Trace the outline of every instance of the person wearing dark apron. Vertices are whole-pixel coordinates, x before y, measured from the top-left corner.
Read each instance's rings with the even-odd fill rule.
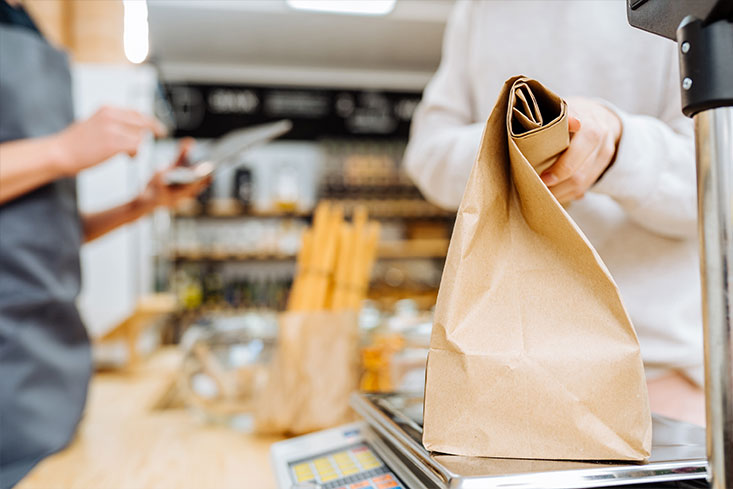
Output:
[[[83,411],[92,368],[89,339],[76,306],[76,299],[80,289],[80,269],[79,250],[83,242],[101,235],[150,211],[158,205],[173,205],[178,199],[197,194],[207,181],[172,189],[164,185],[161,172],[155,175],[139,198],[125,206],[90,216],[81,216],[77,209],[74,173],[121,151],[132,153],[124,144],[135,146],[148,128],[143,115],[121,110],[107,109],[102,116],[94,116],[58,138],[58,146],[69,155],[84,154],[74,149],[98,146],[97,141],[84,141],[114,126],[115,117],[141,121],[135,133],[133,121],[126,125],[127,134],[139,134],[139,139],[120,137],[119,146],[105,147],[105,151],[85,155],[87,160],[74,167],[69,176],[42,173],[31,161],[48,146],[48,136],[61,133],[74,122],[68,57],[45,40],[31,19],[18,4],[0,1],[0,488],[12,487],[42,458],[65,447],[72,438]],[[29,155],[27,171],[23,173],[24,155]]]

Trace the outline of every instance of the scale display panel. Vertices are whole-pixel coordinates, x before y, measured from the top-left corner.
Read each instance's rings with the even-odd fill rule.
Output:
[[[401,485],[396,477],[365,443],[359,443],[352,446],[328,453],[321,454],[289,463],[290,474],[294,483],[315,482],[324,489],[401,489]]]
[[[281,489],[290,488],[347,489],[408,489],[403,481],[389,468],[364,439],[362,431],[364,427],[363,423],[352,424],[283,441],[273,444],[271,451],[273,465],[276,473],[278,485]]]

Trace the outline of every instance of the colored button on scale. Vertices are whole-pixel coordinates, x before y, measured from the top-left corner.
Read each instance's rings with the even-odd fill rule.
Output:
[[[398,486],[398,483],[395,481],[388,481],[384,482],[380,482],[376,483],[376,489],[392,489]]]
[[[369,489],[373,488],[369,481],[363,481],[349,485],[349,489]]]

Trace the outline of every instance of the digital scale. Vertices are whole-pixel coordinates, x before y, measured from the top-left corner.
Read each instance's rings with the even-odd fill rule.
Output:
[[[704,428],[654,415],[652,455],[647,463],[626,463],[555,461],[454,456],[428,452],[422,445],[422,396],[399,393],[389,394],[359,393],[352,397],[352,406],[364,421],[287,440],[273,444],[271,454],[279,488],[316,489],[468,489],[491,488],[536,489],[566,489],[623,486],[649,489],[674,488],[682,489],[708,488]]]
[[[279,442],[272,445],[271,454],[279,488],[360,489],[406,489],[411,486],[406,485],[375,452],[366,440],[367,427],[363,421]]]

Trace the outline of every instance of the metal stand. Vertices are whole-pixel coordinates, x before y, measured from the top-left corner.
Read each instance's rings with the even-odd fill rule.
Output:
[[[731,327],[733,302],[733,0],[628,0],[627,14],[631,25],[677,41],[679,49],[680,77],[683,112],[695,120],[699,226],[705,355],[706,422],[708,477],[713,489],[733,489],[733,338]]]
[[[707,444],[709,478],[714,489],[733,488],[733,339],[731,328],[731,301],[733,297],[733,107],[722,107],[701,112],[694,116],[696,144],[699,224],[705,349],[705,365]]]
[[[680,52],[680,70],[683,112],[694,118],[697,168],[698,206],[705,357],[708,476],[713,489],[733,489],[733,337],[731,333],[731,312],[733,303],[733,166],[733,23],[729,18],[707,23],[693,17],[686,17],[680,24],[676,34]]]

